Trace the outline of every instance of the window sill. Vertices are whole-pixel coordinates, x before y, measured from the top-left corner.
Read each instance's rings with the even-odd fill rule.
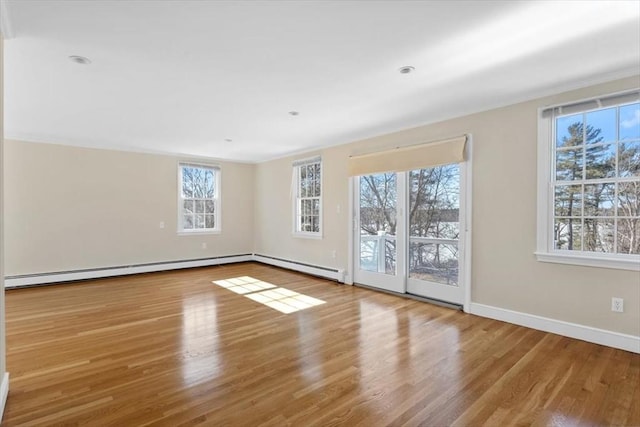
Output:
[[[176,234],[180,236],[199,235],[212,235],[221,234],[221,230],[201,230],[203,231],[198,230],[188,231],[182,230],[178,230]]]
[[[616,269],[636,271],[640,271],[640,256],[629,256],[624,258],[618,257],[614,257],[603,255],[598,256],[578,254],[571,254],[544,252],[534,252],[538,261],[543,262],[566,264],[592,267]]]
[[[323,237],[321,233],[303,233],[295,232],[291,235],[295,238],[312,239],[319,240],[323,239]]]

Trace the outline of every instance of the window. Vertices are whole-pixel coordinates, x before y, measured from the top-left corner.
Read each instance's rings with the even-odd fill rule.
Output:
[[[302,236],[317,237],[321,237],[322,223],[322,170],[320,157],[294,162],[293,167],[293,182],[295,186],[294,215],[294,234]]]
[[[220,172],[218,167],[194,164],[180,163],[179,168],[179,185],[180,186],[178,232],[215,232],[220,231],[220,216],[219,193]]]
[[[539,162],[544,161],[543,148],[547,151],[546,165],[539,164],[539,171],[545,179],[539,183],[539,204],[546,206],[539,215],[538,258],[544,261],[561,262],[640,270],[640,105],[638,91],[543,111],[541,123]]]

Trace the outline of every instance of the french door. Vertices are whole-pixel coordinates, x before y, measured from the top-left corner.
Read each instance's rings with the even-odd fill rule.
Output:
[[[380,173],[355,177],[354,196],[355,217],[354,226],[354,282],[400,293],[408,293],[461,305],[464,303],[465,254],[466,232],[465,189],[466,173],[464,162],[397,173]]]

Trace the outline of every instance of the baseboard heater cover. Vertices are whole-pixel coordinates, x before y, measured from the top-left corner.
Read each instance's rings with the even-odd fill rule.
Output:
[[[35,274],[8,276],[5,277],[5,288],[15,288],[46,284],[92,279],[125,275],[181,269],[251,261],[253,260],[252,254],[241,254],[197,259],[163,262],[158,262],[125,266],[120,266],[90,269]]]
[[[343,284],[345,280],[345,270],[314,265],[296,261],[270,256],[259,254],[253,254],[253,260],[259,262],[266,264],[284,268],[312,275],[335,280]]]

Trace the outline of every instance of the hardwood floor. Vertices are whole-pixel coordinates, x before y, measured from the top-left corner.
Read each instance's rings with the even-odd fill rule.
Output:
[[[116,278],[6,292],[7,360],[11,383],[3,425],[58,425],[135,426],[142,425],[307,426],[354,425],[492,426],[515,425],[640,425],[640,355],[466,314],[438,306],[336,283],[255,263],[249,263]],[[287,315],[210,282],[242,276],[250,276],[327,302]]]

